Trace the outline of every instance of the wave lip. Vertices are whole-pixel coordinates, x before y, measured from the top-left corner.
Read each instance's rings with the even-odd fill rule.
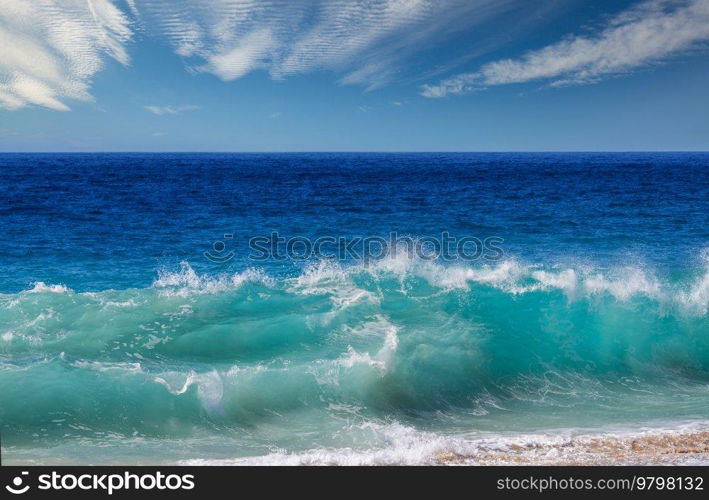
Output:
[[[182,261],[180,265],[180,271],[174,272],[160,269],[157,279],[152,283],[152,288],[158,290],[161,295],[185,297],[191,294],[215,294],[224,293],[236,290],[246,283],[259,283],[268,287],[273,287],[276,282],[260,269],[249,268],[240,273],[218,275],[214,276],[198,274],[188,262]]]
[[[70,293],[73,291],[66,286],[62,284],[47,284],[41,281],[37,281],[32,288],[25,293]]]
[[[513,258],[491,265],[472,266],[456,263],[446,264],[401,254],[384,257],[366,264],[352,264],[346,265],[331,261],[319,261],[305,266],[301,273],[296,276],[273,277],[262,268],[248,268],[240,272],[212,275],[198,273],[188,262],[182,261],[178,270],[161,269],[149,289],[163,296],[186,297],[193,295],[216,295],[236,291],[248,283],[301,295],[327,295],[338,308],[345,309],[351,304],[363,301],[377,303],[381,298],[380,290],[361,286],[362,276],[379,285],[392,278],[401,284],[400,291],[407,293],[407,284],[413,280],[422,279],[432,287],[445,291],[471,291],[472,286],[488,287],[513,295],[560,291],[573,301],[607,296],[623,303],[641,296],[659,303],[679,305],[685,312],[706,315],[709,304],[709,257],[707,252],[702,252],[702,274],[690,280],[673,282],[659,279],[651,269],[637,265],[621,264],[615,267],[595,268],[585,264],[567,267],[534,263],[528,264]],[[70,294],[75,292],[64,284],[52,284],[37,280],[32,288],[20,294]],[[104,297],[106,306],[131,307],[136,303],[131,299],[117,301]],[[99,292],[84,292],[79,295],[104,296],[114,290]]]

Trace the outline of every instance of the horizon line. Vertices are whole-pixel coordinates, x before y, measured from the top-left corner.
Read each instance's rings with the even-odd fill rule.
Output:
[[[410,151],[400,150],[298,150],[287,151],[247,150],[242,151],[224,150],[209,150],[159,151],[119,150],[75,151],[66,150],[44,151],[0,151],[0,155],[11,154],[124,154],[530,154],[611,153],[709,153],[709,149],[659,149],[655,150],[645,149],[627,149],[587,150],[583,149],[573,150],[521,150],[414,150]]]

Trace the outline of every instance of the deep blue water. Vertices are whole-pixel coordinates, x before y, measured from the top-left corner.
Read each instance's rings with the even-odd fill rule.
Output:
[[[386,236],[392,231],[415,236],[439,235],[443,230],[458,236],[503,237],[505,252],[514,257],[547,262],[581,258],[602,263],[638,258],[664,269],[691,267],[709,238],[709,154],[607,154],[583,154],[294,154],[266,155],[206,154],[195,155],[145,154],[0,155],[0,231],[2,235],[0,289],[9,293],[25,289],[35,281],[58,282],[77,290],[96,290],[150,285],[159,267],[185,260],[197,269],[212,269],[202,254],[226,233],[236,235],[228,244],[238,257],[228,264],[234,268],[247,267],[247,238],[277,231],[284,236]]]
[[[453,451],[476,460],[482,438],[560,431],[654,426],[709,425],[709,153],[481,154],[0,154],[0,422],[7,462],[163,462],[255,458],[269,462],[427,463]],[[250,261],[247,239],[275,232],[285,237],[386,237],[392,232],[421,239],[447,232],[456,237],[500,238],[498,258],[450,262],[388,255],[366,264],[356,261]],[[204,257],[220,241],[234,258],[219,264]]]

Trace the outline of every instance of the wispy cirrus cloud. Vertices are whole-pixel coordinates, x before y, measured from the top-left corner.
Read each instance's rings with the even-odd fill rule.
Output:
[[[542,17],[554,0],[539,0],[532,4],[524,0],[180,0],[0,0],[0,109],[17,109],[31,105],[66,111],[71,100],[91,100],[91,79],[111,59],[129,65],[127,46],[136,30],[169,42],[193,72],[210,73],[228,82],[256,71],[266,71],[273,80],[319,70],[336,71],[338,83],[360,85],[369,90],[385,85],[407,73],[428,73],[427,80],[455,65],[494,48],[494,39],[510,25],[519,25],[518,20]],[[499,60],[482,66],[478,71],[462,74],[422,88],[425,97],[442,97],[496,85],[545,80],[551,85],[588,83],[664,60],[709,40],[709,0],[648,0],[615,16],[594,34],[568,38],[515,59]],[[434,46],[463,30],[467,33],[466,54],[435,54]],[[150,106],[145,108],[156,115],[172,115],[197,108],[193,106]],[[479,39],[469,34],[483,32]]]
[[[177,7],[172,0],[139,0],[138,5],[144,23],[170,40],[178,54],[184,57],[194,71],[211,73],[226,81],[237,79],[255,70],[267,71],[274,80],[317,70],[330,70],[343,73],[340,82],[344,84],[360,84],[372,89],[389,82],[399,70],[396,63],[414,52],[429,48],[434,38],[441,39],[457,29],[470,28],[523,3],[519,0],[204,0],[195,0]]]
[[[110,0],[0,0],[0,109],[17,109],[30,105],[41,106],[60,111],[69,110],[66,100],[91,100],[89,91],[92,77],[103,67],[106,59],[111,58],[125,65],[129,64],[129,57],[125,46],[133,35],[128,17]]]
[[[0,0],[0,108],[16,109],[32,105],[67,111],[69,100],[90,100],[91,78],[112,58],[125,65],[129,63],[127,46],[135,31],[170,43],[192,72],[212,73],[224,81],[235,80],[257,70],[266,71],[274,80],[313,71],[326,70],[338,73],[338,83],[363,85],[367,90],[382,86],[401,76],[404,60],[445,40],[454,33],[480,26],[496,16],[513,12],[516,19],[528,6],[524,0],[127,0]],[[551,4],[554,0],[538,0],[540,4]]]
[[[147,110],[156,115],[175,115],[184,112],[197,110],[202,108],[200,106],[192,105],[176,105],[158,106],[150,105],[143,107]]]
[[[592,83],[611,76],[626,73],[649,64],[660,62],[674,55],[698,46],[709,39],[709,0],[651,0],[639,4],[612,18],[603,29],[592,36],[574,36],[529,53],[518,59],[507,59],[485,64],[479,71],[461,74],[434,85],[424,85],[422,96],[433,98],[462,94],[491,86],[545,80],[552,86]]]

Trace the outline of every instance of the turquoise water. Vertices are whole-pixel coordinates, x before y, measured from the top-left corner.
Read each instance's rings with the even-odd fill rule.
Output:
[[[450,454],[474,459],[487,453],[515,454],[520,446],[531,453],[565,443],[582,447],[583,437],[698,432],[709,428],[709,256],[706,252],[707,156],[445,156],[314,156],[272,157],[5,157],[4,211],[0,217],[5,240],[0,300],[0,420],[4,461],[12,463],[433,463]],[[252,262],[236,242],[234,259],[223,265],[200,257],[224,232],[264,234],[275,228],[287,234],[378,234],[415,228],[416,238],[444,231],[504,238],[500,259],[446,262],[390,253],[369,261]],[[48,183],[60,185],[59,193],[44,192]],[[496,192],[517,198],[501,203]]]

